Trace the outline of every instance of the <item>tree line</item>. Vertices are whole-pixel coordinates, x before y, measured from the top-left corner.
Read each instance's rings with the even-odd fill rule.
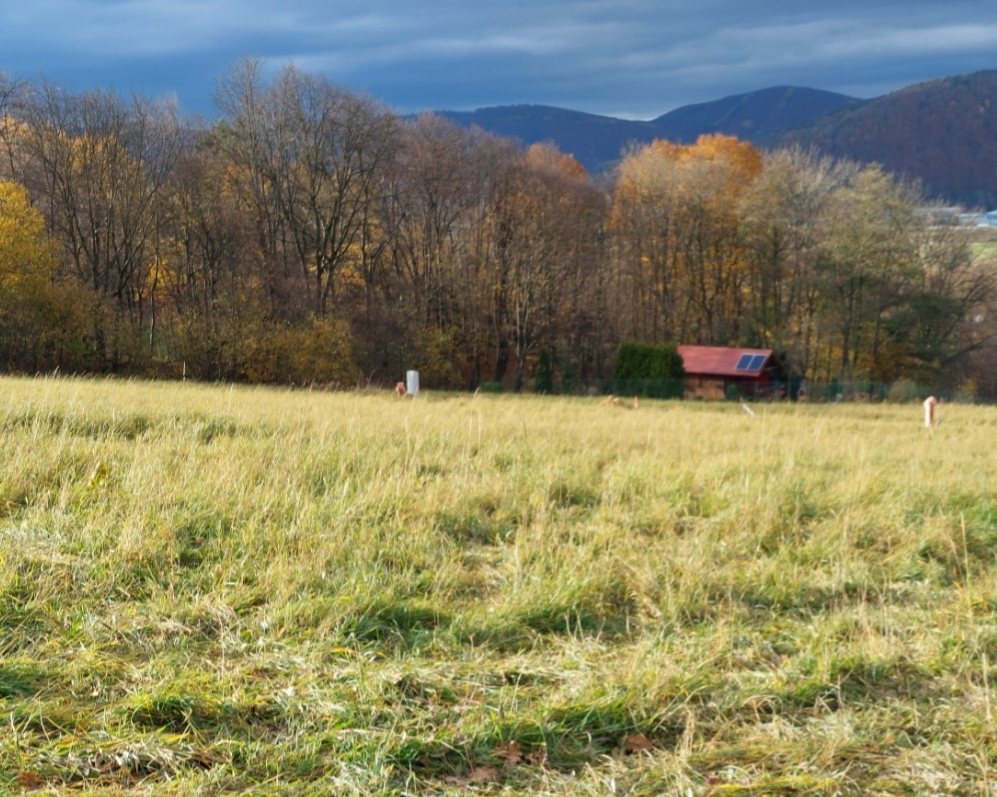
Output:
[[[973,256],[964,231],[935,223],[916,187],[880,170],[794,148],[762,154],[749,144],[716,134],[685,147],[662,141],[624,153],[614,174],[592,179],[572,157],[542,144],[524,149],[476,129],[462,130],[431,114],[403,119],[378,102],[291,66],[270,73],[258,60],[243,60],[218,80],[216,121],[181,114],[176,103],[102,91],[74,92],[56,84],[3,82],[0,99],[0,365],[7,370],[119,373],[276,383],[393,384],[407,368],[418,368],[427,386],[462,389],[499,381],[516,390],[528,385],[540,361],[545,384],[582,385],[610,375],[621,342],[743,345],[775,349],[789,371],[805,379],[910,379],[990,389],[992,272]]]

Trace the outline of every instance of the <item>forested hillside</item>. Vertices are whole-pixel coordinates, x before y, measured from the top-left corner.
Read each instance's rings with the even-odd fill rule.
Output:
[[[570,154],[592,173],[615,167],[627,146],[645,144],[657,139],[666,139],[675,143],[693,144],[700,135],[714,133],[733,135],[748,141],[756,141],[779,131],[813,122],[828,113],[861,104],[860,100],[826,91],[792,87],[775,87],[750,93],[730,96],[720,100],[678,108],[650,121],[625,120],[540,105],[525,105],[484,108],[471,112],[440,112],[442,116],[465,128],[476,125],[493,134],[516,139],[527,145],[552,142],[561,150]]]
[[[685,106],[669,112],[651,121],[662,133],[659,137],[678,143],[693,143],[701,134],[721,133],[754,142],[761,140],[772,133],[805,125],[841,109],[861,106],[864,101],[837,93],[802,87],[780,86],[728,97],[715,101]]]
[[[620,160],[622,151],[632,143],[645,144],[657,139],[666,137],[655,122],[628,120],[539,105],[519,105],[484,108],[469,112],[441,111],[438,115],[465,129],[476,127],[494,135],[513,139],[526,147],[536,143],[552,144],[578,161],[589,173],[610,170]]]
[[[995,390],[991,367],[993,269],[983,258],[990,252],[960,229],[933,226],[915,189],[879,169],[787,148],[764,156],[749,143],[719,134],[688,145],[654,142],[624,157],[611,186],[591,180],[577,160],[546,145],[518,149],[513,143],[429,115],[406,121],[378,103],[291,67],[267,77],[260,63],[245,60],[220,79],[216,121],[182,116],[173,104],[102,92],[75,93],[46,83],[5,86],[0,134],[0,365],[9,370],[139,374],[278,383],[394,383],[407,368],[418,368],[429,387],[470,388],[487,381],[527,387],[542,351],[560,390],[609,376],[621,340],[773,347],[793,373],[811,380],[904,378],[986,392]]]
[[[796,143],[815,147],[830,155],[883,164],[886,169],[922,180],[930,194],[974,206],[989,208],[997,207],[997,71],[985,71],[914,85],[861,105],[843,109],[820,119],[810,127],[772,137],[766,142],[778,145]]]

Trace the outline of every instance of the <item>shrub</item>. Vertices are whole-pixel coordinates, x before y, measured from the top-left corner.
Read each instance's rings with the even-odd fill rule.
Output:
[[[553,394],[553,376],[550,358],[546,349],[541,349],[539,353],[538,360],[534,372],[534,388],[536,393],[543,394]]]
[[[460,389],[463,385],[459,367],[461,359],[459,341],[454,333],[434,328],[423,331],[421,335],[421,355],[419,361],[420,378],[424,387],[445,390]]]
[[[577,375],[569,352],[563,351],[559,357],[559,361],[561,364],[559,386],[560,392],[568,395],[573,394],[578,390],[579,384]]]
[[[674,345],[656,345],[628,342],[620,345],[614,366],[615,393],[622,395],[631,394],[665,398],[681,396],[683,391],[682,379],[685,375],[682,359]]]
[[[259,383],[276,382],[303,383],[307,382],[334,383],[342,386],[351,384],[356,376],[356,369],[350,356],[351,336],[348,326],[344,322],[332,321],[314,321],[310,325],[301,327],[282,326],[256,327],[257,335],[246,335],[240,350],[246,380]]]

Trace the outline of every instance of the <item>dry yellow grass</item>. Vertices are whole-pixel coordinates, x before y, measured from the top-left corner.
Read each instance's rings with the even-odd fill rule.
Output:
[[[506,794],[992,794],[997,593],[997,409],[942,405],[940,428],[925,430],[919,406],[756,406],[751,418],[738,405],[646,401],[637,412],[618,412],[592,399],[331,394],[192,385],[13,379],[0,381],[0,710],[0,789],[103,794],[401,794],[479,791]]]

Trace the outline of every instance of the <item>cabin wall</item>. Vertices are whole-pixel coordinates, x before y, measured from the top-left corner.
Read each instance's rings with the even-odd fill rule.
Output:
[[[748,379],[710,375],[687,374],[684,381],[684,398],[689,399],[720,400],[726,399],[726,390],[731,385],[736,385],[741,396],[763,396],[767,393],[768,381],[766,377]]]
[[[725,398],[726,380],[722,377],[687,375],[684,381],[684,394],[686,399],[696,399],[721,400]]]

